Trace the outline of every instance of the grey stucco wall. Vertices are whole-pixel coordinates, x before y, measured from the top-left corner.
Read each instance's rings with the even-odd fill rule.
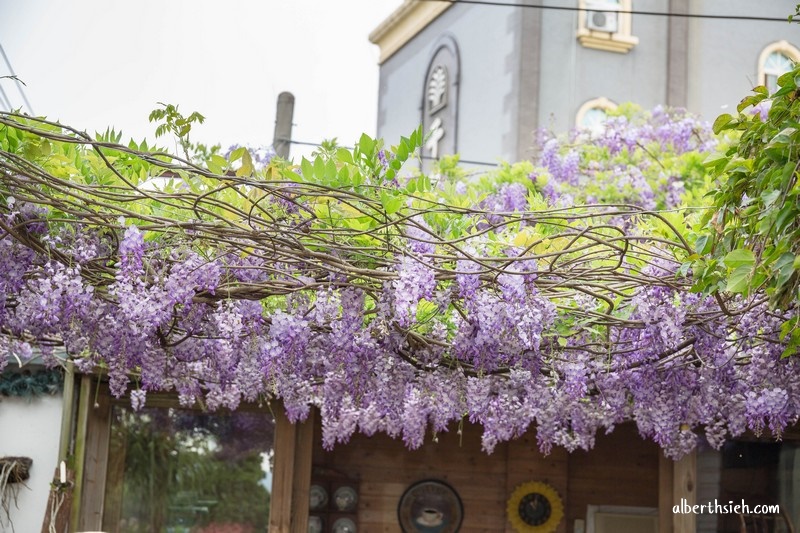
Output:
[[[441,34],[448,33],[455,38],[460,50],[460,75],[457,150],[464,159],[493,162],[500,159],[511,160],[516,153],[516,73],[519,65],[517,39],[516,8],[475,9],[467,5],[455,5],[440,16],[395,54],[381,65],[379,86],[378,135],[391,144],[398,141],[401,135],[408,135],[420,124],[422,98],[426,69],[434,51],[433,47]]]
[[[576,113],[583,103],[594,98],[605,97],[617,103],[636,102],[646,108],[666,102],[668,18],[634,15],[632,19],[632,35],[638,37],[640,43],[625,54],[583,47],[577,40],[578,12],[545,10],[543,14],[544,20],[542,25],[541,92],[539,124],[561,132],[574,127]],[[666,0],[638,0],[633,3],[636,10],[655,11],[666,11]],[[551,6],[564,4],[550,1]]]
[[[759,56],[764,48],[774,42],[784,39],[800,49],[800,26],[786,22],[692,19],[689,24],[688,71],[688,108],[711,121],[723,112],[735,113],[737,104],[759,82],[757,77]],[[688,5],[691,13],[716,15],[721,14],[784,18],[794,12],[795,0],[691,0]]]
[[[642,15],[632,16],[632,33],[640,41],[627,55],[583,47],[577,40],[578,12],[461,4],[451,7],[381,66],[378,123],[378,133],[390,143],[411,132],[420,122],[424,76],[438,37],[447,32],[458,42],[461,64],[460,75],[457,149],[463,158],[481,161],[516,160],[531,156],[532,131],[537,125],[561,132],[574,127],[577,110],[586,101],[603,96],[617,103],[634,102],[647,109],[662,104],[681,105],[711,121],[720,113],[735,111],[736,104],[757,83],[758,57],[765,46],[783,39],[800,48],[800,26],[790,23],[676,18]],[[784,19],[794,11],[795,0],[634,0],[633,8],[640,11],[769,16]],[[544,0],[547,6],[579,5],[577,1]]]

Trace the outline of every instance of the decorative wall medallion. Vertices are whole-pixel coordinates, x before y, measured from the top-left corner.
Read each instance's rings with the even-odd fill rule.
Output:
[[[402,530],[406,533],[456,533],[460,529],[463,518],[463,508],[461,500],[453,488],[443,482],[435,480],[425,480],[412,485],[406,490],[401,498],[398,508],[398,516]]]
[[[448,81],[448,76],[446,68],[441,65],[437,65],[433,70],[430,75],[427,86],[428,109],[428,113],[432,114],[447,105]]]
[[[428,150],[430,156],[434,159],[438,159],[439,147],[439,141],[445,136],[445,132],[441,118],[437,117],[430,126],[430,130],[427,132],[428,138],[425,144],[424,148]]]
[[[431,55],[421,83],[420,103],[421,121],[426,140],[422,153],[422,169],[424,173],[431,170],[433,162],[445,155],[457,153],[458,123],[458,106],[460,70],[460,63],[457,43],[452,35],[445,33],[438,38],[431,49]]]
[[[542,482],[529,482],[521,485],[516,488],[507,502],[507,515],[515,531],[519,533],[550,533],[554,532],[563,518],[564,514],[563,502],[554,488]]]

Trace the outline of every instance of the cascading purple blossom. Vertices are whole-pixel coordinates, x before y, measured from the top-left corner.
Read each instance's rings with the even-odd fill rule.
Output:
[[[0,214],[0,348],[13,357],[0,359],[0,367],[47,352],[47,346],[60,343],[81,371],[107,374],[113,395],[129,394],[133,408],[142,409],[152,391],[176,391],[183,406],[202,404],[215,410],[279,397],[291,422],[305,419],[313,407],[321,412],[324,447],[347,441],[356,432],[384,432],[414,448],[467,420],[483,425],[486,452],[534,427],[540,448],[590,449],[598,433],[630,420],[674,458],[692,449],[702,436],[715,447],[747,430],[780,433],[800,418],[800,384],[797,358],[782,359],[781,324],[795,312],[773,312],[758,298],[724,297],[725,313],[716,299],[687,291],[690,281],[680,275],[673,240],[643,230],[644,210],[681,206],[711,141],[706,127],[685,113],[658,108],[645,120],[632,116],[612,117],[595,137],[578,132],[566,139],[546,137],[530,183],[524,181],[532,166],[473,195],[464,176],[448,188],[464,196],[450,213],[436,203],[427,210],[414,210],[424,192],[406,198],[393,219],[388,214],[400,186],[380,190],[377,201],[363,188],[337,204],[347,191],[327,184],[304,197],[299,181],[278,183],[266,200],[252,181],[235,192],[256,198],[246,216],[233,209],[214,221],[192,203],[192,221],[170,221],[161,233],[151,231],[156,216],[144,215],[121,227],[112,222],[63,224],[64,215],[20,200],[7,201]],[[527,212],[547,200],[552,208],[607,201],[633,206],[623,215],[580,207],[567,211]],[[395,155],[388,151],[363,164],[379,174]],[[340,218],[353,223],[348,232],[335,225]]]

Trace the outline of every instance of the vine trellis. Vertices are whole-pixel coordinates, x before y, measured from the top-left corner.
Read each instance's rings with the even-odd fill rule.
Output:
[[[276,159],[256,169],[246,149],[193,161],[133,143],[122,146],[115,132],[94,136],[42,119],[0,113],[0,244],[3,344],[19,360],[61,344],[81,370],[107,373],[115,395],[130,389],[134,407],[144,403],[147,390],[176,390],[185,404],[200,402],[211,408],[279,397],[295,420],[303,418],[312,404],[322,410],[325,445],[347,439],[354,430],[401,435],[411,448],[420,445],[426,433],[443,431],[464,418],[484,425],[486,450],[536,425],[540,446],[590,447],[596,431],[630,419],[674,456],[692,448],[702,430],[714,445],[747,429],[780,431],[800,414],[800,391],[793,359],[780,360],[779,328],[789,315],[770,311],[762,293],[744,297],[717,292],[707,296],[694,292],[689,262],[696,252],[692,226],[701,210],[624,200],[561,206],[550,195],[558,173],[554,168],[502,167],[497,180],[483,179],[469,183],[451,168],[438,175],[398,178],[398,172],[423,141],[419,130],[390,150],[365,135],[353,150],[331,148],[297,166]],[[705,148],[699,142],[680,148],[674,139],[660,140],[661,157],[639,137],[626,153],[630,164],[664,175],[663,153],[683,161]],[[593,176],[605,176],[592,160],[597,140],[582,140],[586,151],[580,156]],[[618,173],[620,152],[605,150],[606,171]],[[564,143],[555,155],[564,170],[575,147]],[[535,178],[549,171],[551,181],[544,189]],[[662,124],[680,124],[681,117],[668,115]],[[633,118],[608,128],[634,127]],[[688,134],[697,138],[708,133],[697,127]]]

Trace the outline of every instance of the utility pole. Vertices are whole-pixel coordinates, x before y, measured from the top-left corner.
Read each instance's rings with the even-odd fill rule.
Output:
[[[292,132],[292,125],[294,102],[295,98],[291,92],[282,92],[278,95],[275,127],[273,141],[273,147],[277,155],[284,159],[288,159],[290,151],[290,144]]]

